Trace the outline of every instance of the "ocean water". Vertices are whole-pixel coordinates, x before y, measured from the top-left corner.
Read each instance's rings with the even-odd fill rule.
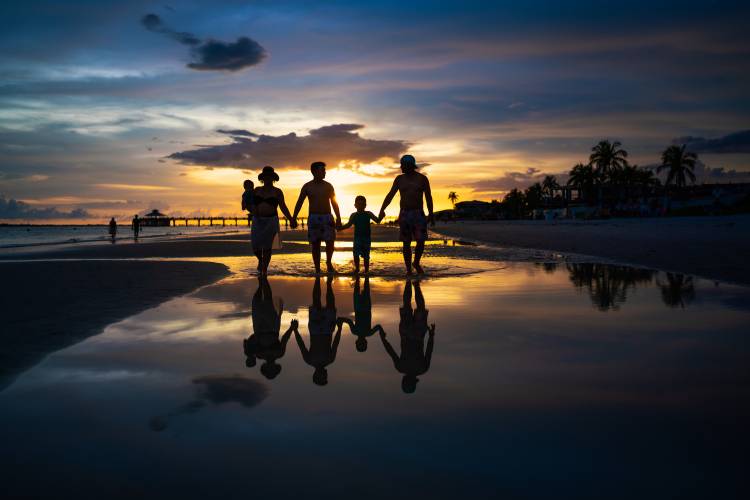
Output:
[[[745,498],[750,384],[750,289],[679,275],[620,266],[579,262],[541,264],[453,258],[450,265],[465,272],[437,273],[424,280],[272,275],[265,284],[252,274],[252,258],[224,259],[233,276],[109,326],[98,335],[49,356],[0,393],[3,486],[8,497],[30,496],[222,498],[272,497],[333,498]],[[398,254],[376,252],[372,258],[391,262]]]
[[[74,244],[111,241],[107,226],[0,226],[0,248],[11,248],[32,246],[66,244]],[[140,239],[167,238],[179,237],[187,235],[198,235],[237,231],[249,231],[246,226],[235,227],[231,226],[224,227],[216,226],[179,226],[175,227],[143,227],[140,234]],[[117,241],[132,241],[133,235],[129,227],[122,226],[118,227]]]

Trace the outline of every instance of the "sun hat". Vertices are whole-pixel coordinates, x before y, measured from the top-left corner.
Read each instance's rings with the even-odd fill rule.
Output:
[[[273,167],[269,166],[265,166],[262,170],[262,172],[258,175],[258,179],[262,181],[265,177],[269,176],[275,181],[279,181],[279,176],[275,172]]]

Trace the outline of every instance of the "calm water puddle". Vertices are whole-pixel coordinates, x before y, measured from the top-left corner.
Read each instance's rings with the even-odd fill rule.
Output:
[[[739,497],[743,491],[748,418],[750,290],[661,272],[605,265],[504,263],[474,264],[484,271],[470,275],[437,277],[417,282],[377,278],[365,280],[272,276],[265,285],[244,272],[252,265],[246,258],[229,261],[237,275],[106,328],[102,334],[49,357],[0,394],[4,484],[9,494],[106,496],[313,497],[403,497],[608,498]],[[287,329],[296,318],[299,333]]]

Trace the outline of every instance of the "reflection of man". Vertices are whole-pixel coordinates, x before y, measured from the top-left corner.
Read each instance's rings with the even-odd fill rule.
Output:
[[[390,343],[386,339],[386,334],[381,327],[380,332],[381,339],[386,350],[393,361],[396,370],[403,374],[402,389],[405,393],[414,393],[419,380],[417,377],[424,374],[429,370],[434,343],[435,324],[427,326],[428,311],[425,307],[424,299],[418,282],[414,283],[416,309],[412,309],[411,305],[412,291],[412,281],[407,281],[404,291],[403,300],[403,305],[400,309],[400,320],[399,329],[401,340],[401,356],[397,355]],[[429,334],[426,351],[424,347],[425,333]]]
[[[407,273],[411,275],[412,265],[418,273],[422,273],[421,260],[427,235],[427,219],[434,227],[433,203],[429,181],[426,176],[416,171],[417,167],[415,158],[410,155],[404,155],[401,159],[401,169],[403,174],[397,176],[389,192],[383,202],[379,216],[381,221],[385,214],[385,210],[388,206],[397,192],[400,192],[400,213],[399,217],[400,233],[400,239],[403,243],[403,255]],[[413,264],[410,244],[412,240],[416,240],[414,259]],[[428,213],[428,218],[425,218],[422,201],[423,195],[427,205]]]
[[[246,366],[251,367],[256,365],[256,357],[265,361],[260,368],[261,373],[268,379],[273,379],[281,372],[281,366],[277,362],[285,353],[287,343],[293,330],[297,329],[298,322],[293,319],[289,328],[279,340],[281,319],[283,312],[283,301],[280,301],[278,313],[273,303],[272,291],[268,280],[264,277],[260,277],[257,289],[252,299],[252,312],[253,334],[243,342],[244,351],[246,356]]]
[[[314,367],[313,382],[318,385],[326,385],[329,381],[326,367],[335,361],[337,351],[340,339],[341,327],[339,327],[334,338],[333,332],[336,328],[336,312],[335,299],[332,288],[330,275],[326,281],[327,290],[326,295],[326,306],[322,307],[320,278],[316,278],[313,290],[313,303],[309,309],[309,321],[308,325],[310,346],[308,350],[298,331],[295,330],[295,337],[305,362]]]
[[[368,343],[367,338],[383,328],[379,325],[372,327],[372,306],[370,296],[369,277],[364,277],[364,287],[362,293],[360,293],[360,279],[358,275],[355,282],[353,298],[354,313],[355,317],[353,322],[350,318],[339,318],[338,322],[339,326],[345,323],[350,327],[351,333],[358,338],[355,343],[357,351],[362,352],[366,351]]]
[[[303,185],[292,216],[292,226],[296,228],[296,218],[306,198],[309,200],[308,232],[308,240],[311,244],[312,256],[316,274],[320,274],[320,256],[321,242],[325,242],[326,248],[327,273],[335,272],[332,262],[336,232],[335,228],[341,226],[341,217],[333,186],[324,180],[326,173],[324,162],[315,162],[311,164],[312,180]],[[335,222],[331,212],[331,207],[336,217]]]

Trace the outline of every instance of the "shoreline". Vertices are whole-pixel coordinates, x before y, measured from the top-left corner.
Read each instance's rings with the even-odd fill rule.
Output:
[[[6,285],[0,289],[0,300],[4,309],[3,348],[0,354],[0,392],[9,387],[19,375],[45,359],[49,355],[100,333],[106,326],[156,306],[172,298],[186,294],[227,276],[229,272],[225,265],[211,262],[155,261],[57,261],[0,262],[0,268]]]
[[[640,219],[616,219],[589,221],[474,221],[440,224],[430,230],[447,237],[469,240],[492,246],[542,250],[601,258],[628,265],[698,276],[704,278],[745,285],[750,284],[750,265],[747,261],[750,251],[750,215],[720,216]]]

